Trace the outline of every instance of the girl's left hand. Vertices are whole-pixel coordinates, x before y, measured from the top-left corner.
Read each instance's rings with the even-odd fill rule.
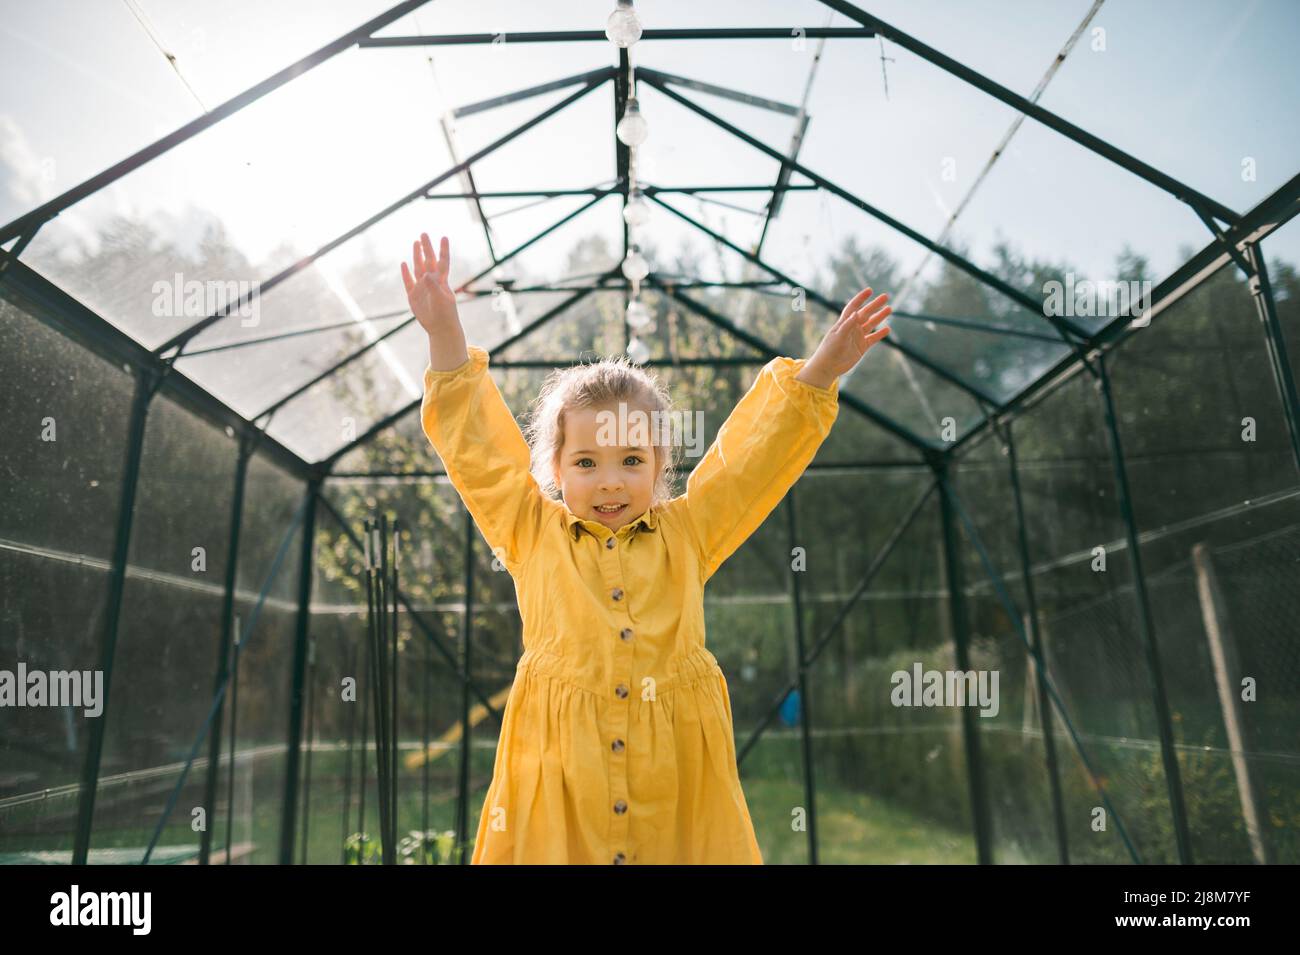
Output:
[[[826,387],[837,378],[855,367],[869,349],[889,334],[890,325],[878,327],[893,310],[887,303],[889,294],[882,294],[868,301],[873,289],[866,286],[844,308],[839,319],[827,332],[813,355],[808,361],[810,377],[822,380],[829,378]]]

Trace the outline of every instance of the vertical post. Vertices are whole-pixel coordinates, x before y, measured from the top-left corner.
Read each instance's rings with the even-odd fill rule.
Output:
[[[1257,242],[1248,244],[1245,248],[1246,257],[1256,272],[1249,280],[1249,286],[1258,316],[1264,328],[1270,363],[1281,403],[1296,468],[1300,472],[1300,403],[1285,342],[1269,280],[1262,247]]]
[[[280,864],[291,865],[295,835],[295,820],[302,728],[303,695],[310,619],[310,600],[314,561],[314,537],[317,502],[322,478],[318,475],[309,480],[306,492],[308,496],[303,523],[298,600],[297,626],[295,640],[288,731],[288,742],[281,830]]]
[[[428,656],[424,662],[423,725],[422,795],[421,802],[421,864],[428,864],[428,850],[430,783],[430,765],[431,761],[430,742],[432,679],[432,671],[434,666],[432,641],[426,641],[427,652]]]
[[[461,721],[462,733],[456,817],[456,844],[462,849],[458,864],[467,864],[470,855],[467,844],[468,836],[468,810],[471,749],[470,704],[470,652],[472,635],[474,542],[475,528],[472,516],[466,508],[465,515],[465,556],[464,579],[465,601],[460,652],[461,684]]]
[[[1209,546],[1201,541],[1193,546],[1191,555],[1197,583],[1198,596],[1210,651],[1216,685],[1244,821],[1254,859],[1257,864],[1272,864],[1261,821],[1264,813],[1246,756],[1245,723],[1238,692],[1241,670]]]
[[[240,436],[234,493],[232,504],[221,620],[222,622],[217,649],[217,670],[214,682],[214,695],[219,692],[229,677],[229,660],[232,637],[234,594],[237,581],[237,570],[244,497],[249,462],[252,454],[252,442],[246,434]],[[213,716],[209,738],[207,775],[205,782],[204,806],[207,824],[201,834],[199,864],[208,865],[210,861],[213,822],[215,814],[225,699],[223,695]]]
[[[969,650],[969,627],[965,603],[963,570],[957,545],[957,531],[949,482],[949,462],[946,455],[934,455],[932,460],[939,486],[944,560],[957,667],[962,672],[970,671]],[[970,787],[970,797],[978,864],[992,864],[990,816],[978,736],[977,718],[971,706],[963,705],[960,712]]]
[[[800,577],[801,571],[794,569],[792,561],[791,578],[796,650],[798,691],[800,698],[800,724],[805,797],[807,804],[807,822],[809,865],[818,865],[818,844],[816,828],[815,785],[810,719],[809,696],[806,677],[809,664],[805,647]],[[793,486],[788,493],[786,507],[789,545],[792,556],[798,540],[795,490]]]
[[[317,641],[314,634],[309,638],[307,668],[307,749],[304,773],[302,808],[303,815],[300,854],[300,864],[305,865],[309,862],[308,854],[311,808],[312,759],[316,734],[315,729],[315,720],[316,706],[315,691],[317,671],[316,655]]]
[[[155,371],[142,369],[137,371],[121,490],[119,501],[112,568],[108,583],[109,591],[103,636],[100,649],[99,669],[103,674],[103,702],[100,717],[92,721],[82,772],[72,859],[74,866],[87,864],[106,722],[110,714],[110,693],[134,510],[149,405],[162,377]]]
[[[366,638],[366,652],[362,654],[365,671],[365,701],[361,707],[361,734],[359,801],[358,818],[359,852],[358,865],[365,865],[366,855],[366,810],[369,732],[369,714],[373,701],[373,696],[377,691],[374,673],[372,646],[368,632]],[[370,533],[368,526],[365,532],[368,540]],[[366,618],[369,627],[369,611]]]
[[[614,122],[615,130],[623,115],[630,92],[629,74],[630,70],[630,57],[627,48],[618,48],[619,66],[613,83],[614,101]],[[620,141],[615,134],[615,150],[616,170],[622,197],[622,209],[627,205],[633,171],[631,167],[631,149]],[[624,311],[622,324],[624,336],[624,352],[630,343],[631,332],[626,319],[626,308],[630,301],[630,294],[625,285],[623,297]],[[629,250],[629,227],[625,219],[622,223],[622,258],[626,260]]]
[[[234,784],[236,772],[237,742],[238,695],[241,649],[241,644],[244,638],[241,615],[236,614],[233,629],[233,641],[228,650],[231,661],[230,667],[231,677],[231,727],[229,741],[229,749],[227,781],[227,811],[225,865],[232,864],[235,840],[234,831]]]
[[[1010,479],[1017,521],[1018,541],[1027,606],[1027,613],[1032,650],[1030,661],[1037,690],[1037,702],[1044,742],[1046,765],[1051,792],[1053,815],[1056,830],[1059,864],[1069,865],[1067,829],[1056,754],[1052,721],[1053,717],[1047,690],[1046,662],[1043,650],[1036,596],[1032,575],[1028,541],[1012,426],[1008,424],[1006,430],[1006,445],[1009,462]]]
[[[1167,699],[1156,641],[1154,623],[1147,591],[1130,492],[1105,355],[1099,353],[1096,359],[1121,514],[1124,522],[1127,544],[1131,557],[1135,592],[1139,606],[1139,633],[1145,652],[1146,665],[1150,681],[1179,861],[1183,864],[1193,864],[1192,851]]]
[[[385,632],[385,642],[389,639],[388,629],[391,623],[391,661],[392,674],[390,778],[391,782],[390,826],[394,853],[396,853],[398,840],[401,829],[398,822],[399,801],[400,709],[400,678],[398,602],[398,555],[400,548],[398,519],[395,515],[391,525],[392,535],[391,540],[392,562],[390,574],[385,584],[385,606],[384,610]],[[385,555],[389,553],[389,547],[385,544]],[[392,592],[390,597],[388,590],[390,583]]]
[[[362,683],[358,677],[356,648],[353,647],[350,654],[350,661],[346,674],[356,681],[353,705],[347,707],[348,717],[348,742],[345,761],[342,831],[341,864],[347,864],[347,839],[350,833],[352,786],[352,764],[355,735],[355,705],[359,700],[359,694]],[[364,711],[364,703],[361,704]]]

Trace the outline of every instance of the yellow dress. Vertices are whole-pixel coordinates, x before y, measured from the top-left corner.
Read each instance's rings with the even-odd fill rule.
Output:
[[[763,864],[738,774],[732,713],[726,678],[705,643],[703,585],[771,512],[810,463],[838,414],[838,380],[827,390],[794,379],[806,359],[774,358],[764,367],[687,480],[686,493],[653,507],[615,532],[598,522],[577,518],[562,501],[545,496],[530,473],[530,450],[490,373],[487,351],[470,345],[468,361],[452,371],[425,370],[422,426],[480,531],[514,581],[525,648],[504,710],[494,769],[477,831],[472,864]]]

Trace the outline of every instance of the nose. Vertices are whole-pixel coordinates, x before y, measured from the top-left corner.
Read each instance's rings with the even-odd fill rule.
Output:
[[[623,485],[623,481],[617,470],[610,471],[606,470],[601,474],[599,486],[602,490],[609,491],[621,489]]]

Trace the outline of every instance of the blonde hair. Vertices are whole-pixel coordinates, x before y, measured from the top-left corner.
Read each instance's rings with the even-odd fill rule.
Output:
[[[572,409],[616,407],[620,402],[642,405],[654,416],[656,412],[666,421],[672,405],[670,393],[658,378],[621,355],[551,371],[546,377],[523,430],[531,451],[531,471],[542,491],[552,498],[560,497],[560,488],[554,477],[564,443],[564,417]],[[676,463],[673,443],[663,444],[661,429],[652,428],[651,443],[654,448],[656,474],[652,492],[651,507],[669,499],[675,477]]]

